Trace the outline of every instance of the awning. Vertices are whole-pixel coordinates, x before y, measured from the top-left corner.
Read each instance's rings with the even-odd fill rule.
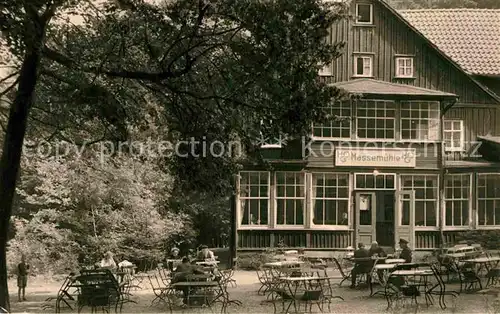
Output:
[[[333,83],[332,85],[338,88],[342,89],[351,94],[362,94],[366,98],[374,98],[378,97],[407,99],[416,100],[454,100],[459,97],[455,94],[408,85],[388,82],[371,79],[362,78],[349,81]]]
[[[498,136],[478,136],[478,140],[482,143],[481,144],[478,149],[478,153],[482,155],[485,160],[495,162],[500,162],[500,137]]]

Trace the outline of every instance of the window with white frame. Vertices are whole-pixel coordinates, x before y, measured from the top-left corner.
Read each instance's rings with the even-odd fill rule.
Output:
[[[277,225],[304,225],[305,194],[305,173],[301,172],[275,172],[276,194],[276,221]]]
[[[349,139],[351,136],[351,114],[352,116],[351,101],[336,101],[325,108],[328,118],[328,122],[324,123],[320,125],[313,125],[313,136],[320,138],[330,138]]]
[[[357,4],[356,5],[356,23],[359,24],[373,24],[373,5],[371,4],[359,3]]]
[[[445,176],[444,185],[445,195],[445,222],[446,226],[469,226],[469,213],[471,193],[471,178],[470,174],[449,174]]]
[[[284,137],[273,130],[273,120],[269,119],[270,120],[261,120],[260,133],[260,137],[257,141],[261,148],[281,148],[284,141]]]
[[[385,140],[389,139],[394,140],[395,136],[395,124],[396,110],[395,103],[391,101],[365,100],[367,101],[358,101],[356,110],[357,116],[356,132],[359,139],[380,139]]]
[[[325,65],[319,70],[319,76],[332,76],[332,73],[331,64],[329,63]]]
[[[477,192],[478,206],[477,213],[478,211],[478,226],[496,226],[500,225],[500,173],[493,174],[478,174]]]
[[[463,120],[444,120],[444,127],[443,125],[444,136],[445,150],[451,152],[461,152],[465,150],[464,131],[464,127]]]
[[[369,55],[355,55],[354,58],[354,76],[357,77],[372,77],[373,75],[373,56]]]
[[[379,174],[375,175],[372,173],[362,174],[355,174],[355,188],[359,190],[374,190],[372,189],[379,190],[395,190],[395,174]]]
[[[420,226],[433,227],[437,226],[438,191],[438,175],[401,175],[401,190],[415,190],[415,226]]]
[[[439,102],[411,101],[401,101],[401,138],[404,140],[439,140],[440,111],[439,106]]]
[[[348,226],[349,193],[349,174],[321,173],[312,173],[312,201],[313,225],[339,225]]]
[[[241,225],[268,225],[269,210],[270,198],[269,200],[270,182],[270,172],[246,171],[244,172],[240,172],[239,179],[239,189],[240,211]]]
[[[414,72],[413,58],[411,57],[397,57],[396,60],[396,75],[394,75],[398,78],[412,78],[414,75],[413,70]]]

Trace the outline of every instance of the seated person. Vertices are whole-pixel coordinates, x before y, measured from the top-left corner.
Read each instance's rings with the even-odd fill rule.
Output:
[[[373,262],[370,260],[366,260],[368,261],[362,261],[356,262],[354,267],[351,272],[351,276],[352,282],[350,287],[353,288],[356,286],[356,281],[358,273],[359,274],[368,274],[367,283],[370,283],[371,279],[370,278],[370,274],[369,274],[373,266]],[[363,243],[359,243],[358,245],[358,249],[354,252],[354,258],[366,258],[370,257],[369,255],[369,251],[365,249]]]
[[[399,257],[400,259],[404,259],[405,261],[405,263],[411,263],[412,261],[412,252],[408,245],[409,242],[408,241],[404,239],[400,239],[399,244],[402,250]]]
[[[189,275],[198,274],[204,274],[204,271],[197,266],[190,263],[189,258],[185,257],[182,259],[182,263],[178,265],[174,273],[173,272],[173,277],[171,283],[180,282],[185,281]]]
[[[203,270],[199,269],[196,265],[191,264],[188,257],[184,257],[181,264],[178,265],[171,281],[171,285],[177,282],[181,282],[186,281],[189,275],[198,274],[204,274]],[[176,289],[183,291],[183,300],[184,304],[187,304],[187,297],[189,293],[189,287],[182,287]]]
[[[179,248],[175,247],[174,246],[171,250],[169,255],[167,255],[167,259],[175,260],[179,259],[179,255],[180,251]],[[167,266],[170,271],[173,271],[176,266],[173,261],[168,261],[167,264]]]
[[[377,241],[373,241],[369,250],[369,255],[371,256],[386,257],[387,255],[383,249],[379,246]]]
[[[108,269],[113,271],[116,270],[117,266],[116,262],[114,261],[113,254],[109,251],[105,253],[103,259],[99,262],[97,266],[100,268]]]
[[[379,246],[377,241],[373,241],[369,250],[369,253],[370,257],[386,257],[387,255],[383,249]],[[378,270],[377,273],[380,282],[382,282],[384,273],[383,270]],[[378,260],[377,264],[382,264],[386,262],[383,260]]]
[[[197,259],[203,261],[215,261],[216,259],[214,253],[208,249],[208,246],[204,245],[203,244],[200,248],[201,250],[199,251],[197,255]]]

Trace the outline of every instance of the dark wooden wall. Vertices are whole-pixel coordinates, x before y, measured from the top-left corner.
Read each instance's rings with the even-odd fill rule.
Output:
[[[353,71],[353,55],[357,53],[367,53],[373,55],[374,79],[410,85],[453,93],[460,95],[460,103],[489,104],[496,104],[496,100],[486,93],[465,74],[443,57],[428,43],[377,0],[364,0],[360,1],[352,1],[350,13],[355,14],[355,6],[357,2],[369,3],[373,4],[374,16],[374,26],[359,26],[352,20],[343,20],[331,28],[330,42],[345,42],[346,46],[342,56],[332,62],[332,82],[348,81],[352,79]],[[414,56],[415,72],[415,79],[394,79],[395,67],[395,58],[398,54]]]
[[[456,152],[446,153],[445,158],[447,160],[477,159],[480,156],[473,156],[478,154],[477,149],[478,142],[477,137],[487,135],[500,136],[500,124],[496,121],[500,121],[500,108],[491,106],[455,106],[448,111],[445,115],[445,119],[455,119],[464,121],[465,134],[464,138],[465,142],[465,151],[462,153]]]

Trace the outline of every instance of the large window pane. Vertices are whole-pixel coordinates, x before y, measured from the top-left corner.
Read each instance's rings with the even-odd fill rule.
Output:
[[[438,198],[438,175],[402,175],[401,180],[402,190],[415,190],[415,226],[437,226],[436,214]]]
[[[494,174],[479,174],[478,177],[477,189],[478,207],[478,224],[481,226],[500,226],[500,173]]]
[[[446,203],[445,222],[447,226],[469,226],[470,194],[471,185],[470,178],[470,174],[450,174],[445,176],[445,201]]]
[[[276,172],[275,176],[276,188],[276,199],[277,225],[304,225],[305,188],[305,173],[301,172]]]
[[[270,185],[269,178],[269,172],[241,172],[239,177],[240,189],[239,195],[240,201],[240,207],[241,225],[266,225],[270,222],[268,221],[269,199],[269,189]]]
[[[351,136],[351,115],[352,117],[351,102],[349,101],[342,101],[344,102],[337,101],[327,107],[322,108],[326,111],[329,118],[328,121],[322,124],[317,124],[313,126],[313,136],[323,138],[340,138],[349,139]]]
[[[440,112],[439,107],[439,102],[406,101],[401,101],[401,133],[402,139],[411,140],[439,140],[439,125],[440,121],[439,116]]]
[[[367,139],[394,139],[395,133],[395,103],[390,101],[357,101],[357,134],[358,138]]]
[[[312,190],[313,194],[312,198],[313,210],[313,225],[348,225],[348,212],[349,190],[349,174],[319,173],[312,173],[312,179],[313,183]]]

